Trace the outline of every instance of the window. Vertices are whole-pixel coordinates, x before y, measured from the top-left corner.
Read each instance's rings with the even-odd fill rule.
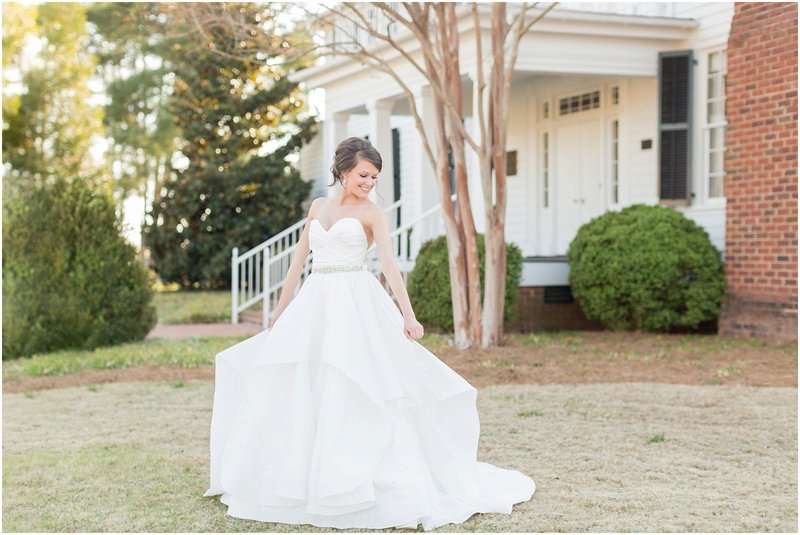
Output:
[[[572,294],[570,286],[545,286],[543,298],[545,304],[564,303],[570,303],[574,302],[574,298]]]
[[[559,99],[559,115],[565,115],[579,112],[601,107],[600,106],[600,90],[595,91],[563,98]]]
[[[724,155],[726,139],[726,119],[725,110],[727,69],[726,64],[726,49],[709,53],[706,79],[707,86],[706,109],[706,122],[704,135],[706,155],[705,173],[707,177],[708,197],[724,197]]]
[[[548,132],[543,132],[542,145],[542,166],[543,188],[543,206],[546,208],[549,204],[549,145]]]

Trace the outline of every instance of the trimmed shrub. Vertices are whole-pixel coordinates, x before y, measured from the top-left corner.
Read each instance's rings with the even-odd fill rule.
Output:
[[[3,232],[3,360],[66,348],[91,349],[95,347],[143,339],[157,321],[145,267],[136,259],[136,250],[121,233],[122,222],[116,216],[114,202],[107,196],[93,191],[80,180],[58,179],[53,183],[31,189],[12,199],[6,199]]]
[[[408,278],[408,291],[417,319],[427,327],[444,332],[453,332],[452,294],[450,288],[450,276],[448,262],[448,254],[445,236],[440,236],[422,244],[413,269]],[[519,281],[521,277],[523,257],[519,247],[509,242],[506,246],[507,252],[506,281],[504,311],[504,322],[508,323],[515,320]],[[477,234],[477,241],[481,287],[481,300],[483,303],[484,273],[484,234]]]
[[[570,269],[569,282],[574,296],[588,318],[598,320],[612,330],[639,329],[649,331],[664,331],[674,327],[696,328],[701,322],[718,318],[725,284],[721,253],[713,246],[705,229],[678,211],[668,207],[636,204],[619,211],[610,211],[589,221],[581,227],[569,247],[567,254]]]

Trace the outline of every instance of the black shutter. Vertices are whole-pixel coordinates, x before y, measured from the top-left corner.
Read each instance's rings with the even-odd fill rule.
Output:
[[[659,52],[659,199],[664,200],[674,200],[689,201],[691,174],[691,161],[692,71],[693,59],[691,50]]]
[[[394,201],[399,201],[401,194],[400,156],[400,138],[399,131],[396,127],[391,130],[392,134],[393,173],[393,182],[394,194],[393,192]],[[398,227],[401,225],[401,207],[398,207],[396,214],[396,223]]]

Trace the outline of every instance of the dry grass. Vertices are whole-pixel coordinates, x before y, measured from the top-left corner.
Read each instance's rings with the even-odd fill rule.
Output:
[[[461,525],[446,525],[436,531],[520,532],[561,531],[756,531],[795,532],[797,528],[797,388],[713,385],[709,386],[647,383],[494,386],[481,389],[478,397],[482,432],[478,459],[526,472],[536,480],[537,489],[532,500],[515,506],[512,515],[477,514]],[[149,532],[334,531],[306,525],[267,524],[228,517],[217,497],[202,497],[208,483],[208,437],[213,391],[211,381],[113,383],[3,395],[3,527],[5,531],[145,531]]]

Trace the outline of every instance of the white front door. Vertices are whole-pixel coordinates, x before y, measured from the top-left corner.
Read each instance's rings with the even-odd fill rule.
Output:
[[[569,244],[582,224],[605,211],[605,196],[603,186],[605,182],[605,168],[602,149],[603,145],[603,132],[601,119],[594,119],[562,124],[555,126],[555,175],[553,179],[555,199],[555,236],[556,254],[565,254]]]

